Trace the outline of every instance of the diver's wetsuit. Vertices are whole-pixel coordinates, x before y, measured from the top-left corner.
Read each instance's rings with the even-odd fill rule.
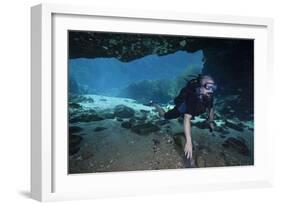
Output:
[[[175,99],[174,102],[176,106],[171,110],[170,110],[164,114],[164,118],[167,119],[172,119],[177,118],[185,114],[189,114],[193,117],[192,118],[205,112],[207,108],[212,108],[213,106],[213,99],[212,97],[208,99],[200,97],[200,96],[197,91],[198,87],[191,85],[187,85],[186,87],[182,88],[179,94]]]

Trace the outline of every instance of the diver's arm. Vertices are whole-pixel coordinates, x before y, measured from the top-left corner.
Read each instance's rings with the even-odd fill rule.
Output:
[[[208,112],[209,112],[208,117],[209,122],[213,122],[214,120],[214,111],[213,107],[211,107]]]
[[[186,143],[184,149],[185,154],[187,157],[188,158],[192,159],[192,149],[191,132],[191,125],[190,121],[192,116],[188,114],[185,114],[184,117],[184,130],[186,141]]]
[[[211,133],[213,131],[215,127],[214,120],[214,110],[212,106],[210,109],[209,107],[208,114],[208,120],[209,126]]]

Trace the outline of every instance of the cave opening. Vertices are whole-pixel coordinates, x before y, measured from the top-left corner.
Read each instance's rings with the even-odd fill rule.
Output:
[[[174,53],[163,56],[149,55],[127,62],[123,62],[115,58],[79,58],[69,60],[69,73],[71,81],[74,82],[70,88],[70,93],[91,94],[110,96],[116,96],[146,101],[153,97],[162,103],[170,101],[176,94],[185,84],[185,79],[193,75],[197,75],[202,72],[203,64],[203,54],[201,50],[193,53],[189,53],[184,51],[178,51]],[[164,95],[162,90],[169,91],[168,93]],[[74,83],[79,86],[73,87]]]
[[[129,94],[127,93],[117,94],[121,87],[125,89],[127,80],[118,81],[118,76],[109,68],[113,68],[112,64],[121,65],[133,65],[138,66],[141,71],[136,74],[130,76],[124,68],[123,75],[132,80],[133,84],[137,77],[142,77],[150,73],[144,70],[150,68],[153,63],[148,63],[154,58],[163,58],[164,62],[166,57],[173,57],[174,55],[183,56],[184,53],[196,55],[200,54],[201,62],[201,73],[213,76],[218,85],[217,95],[223,97],[231,95],[236,96],[237,102],[233,101],[226,103],[231,105],[231,111],[241,110],[245,117],[253,117],[254,83],[254,40],[250,39],[241,39],[219,38],[181,36],[150,34],[140,34],[105,32],[77,31],[69,31],[68,38],[69,52],[69,67],[71,71],[81,61],[81,68],[96,61],[97,67],[102,67],[102,61],[109,58],[108,65],[104,65],[104,72],[113,77],[109,78],[100,78],[100,72],[95,74],[97,82],[91,80],[91,76],[84,74],[87,84],[83,85],[79,89],[91,93],[95,92],[117,96],[119,95],[124,96]],[[79,86],[72,74],[70,70],[70,91],[77,90]],[[168,96],[175,95],[175,91],[171,91]],[[181,61],[173,61],[174,66]],[[159,101],[165,101],[169,98],[164,98]],[[163,89],[167,91],[164,82]],[[113,85],[111,89],[107,88],[109,85]],[[95,87],[96,91],[89,91]],[[153,78],[149,80],[158,81]],[[150,87],[144,84],[143,87]],[[175,71],[170,68],[170,72]],[[144,62],[140,63],[142,59]],[[163,92],[162,96],[165,96]]]

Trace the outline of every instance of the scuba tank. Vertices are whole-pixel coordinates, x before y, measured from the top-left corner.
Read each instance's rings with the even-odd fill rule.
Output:
[[[189,92],[190,93],[197,93],[195,94],[199,95],[200,90],[197,89],[200,89],[201,75],[202,74],[197,74],[199,75],[188,75],[188,77],[192,77],[191,79],[185,78],[186,82],[187,82],[185,87],[181,89],[180,93],[179,94],[174,100],[174,104],[177,106],[181,105],[182,102],[184,102]]]

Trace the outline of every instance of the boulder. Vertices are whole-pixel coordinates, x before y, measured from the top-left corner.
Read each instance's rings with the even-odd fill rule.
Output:
[[[185,138],[185,134],[183,133],[177,133],[173,135],[173,138],[175,142],[175,144],[182,148],[184,148],[185,142],[186,141]]]
[[[140,112],[146,114],[150,113],[150,111],[148,110],[140,109]]]
[[[129,118],[133,117],[135,113],[134,109],[131,108],[127,106],[123,105],[117,105],[114,109],[114,114],[116,117],[125,118]]]
[[[128,120],[130,121],[129,122],[132,124],[136,123],[136,119],[132,118]]]
[[[99,116],[95,113],[90,112],[86,112],[81,114],[76,115],[69,120],[70,123],[84,122],[99,121],[103,120],[103,118]]]
[[[132,127],[131,130],[136,133],[141,135],[145,135],[149,134],[153,132],[159,131],[161,129],[158,126],[151,123],[145,123],[143,124],[139,124]]]
[[[118,117],[115,119],[120,122],[123,122],[123,119]]]
[[[222,135],[226,135],[229,134],[229,131],[228,131],[222,127],[218,126],[217,125],[214,129],[214,131],[222,134]]]
[[[130,129],[132,127],[132,123],[129,121],[125,121],[121,123],[121,125],[123,128]]]
[[[233,123],[227,120],[225,122],[225,126],[234,130],[238,131],[243,132],[244,130],[242,126],[244,124],[241,125],[240,123],[238,124]]]
[[[82,109],[82,106],[80,104],[71,102],[67,105],[69,105],[69,108],[74,109]]]
[[[144,113],[139,113],[137,114],[133,117],[137,120],[146,120],[147,119],[147,115]]]
[[[223,147],[227,148],[231,148],[233,149],[239,153],[243,155],[248,156],[250,155],[250,151],[244,141],[242,140],[231,137],[224,141],[225,142],[221,145],[223,145]]]
[[[114,119],[115,117],[114,113],[108,112],[101,115],[104,119]]]

